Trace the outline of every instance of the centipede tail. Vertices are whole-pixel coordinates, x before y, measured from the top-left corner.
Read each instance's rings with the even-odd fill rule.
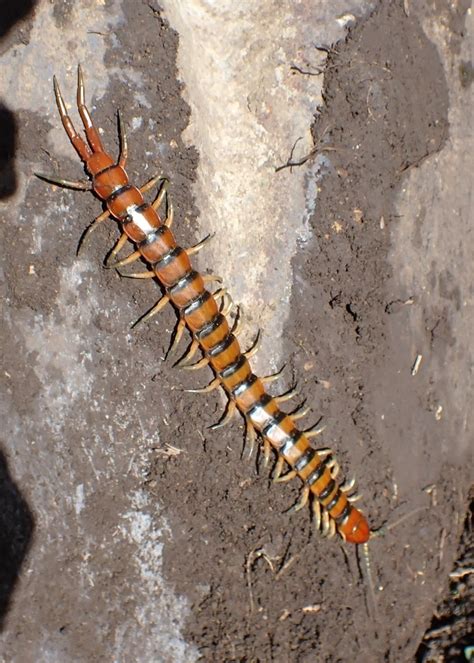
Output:
[[[190,256],[197,248],[187,251],[178,245],[170,228],[172,216],[162,221],[157,210],[162,197],[152,205],[145,203],[142,193],[150,186],[146,185],[141,190],[131,184],[125,171],[127,155],[127,144],[124,129],[120,127],[121,151],[118,163],[105,151],[84,100],[84,86],[82,72],[79,66],[77,98],[79,113],[83,122],[87,143],[76,131],[67,111],[56,78],[54,84],[56,100],[63,125],[71,142],[91,176],[93,191],[105,202],[106,210],[95,222],[100,223],[110,215],[118,222],[124,237],[119,241],[120,249],[126,238],[134,244],[135,249],[129,257],[110,266],[120,267],[141,257],[164,289],[165,296],[145,317],[153,314],[169,301],[178,311],[181,327],[187,326],[193,337],[193,353],[199,346],[204,356],[199,365],[209,363],[216,377],[204,391],[209,391],[220,383],[230,399],[231,410],[238,409],[245,419],[249,438],[254,441],[257,431],[264,440],[264,450],[267,457],[271,448],[277,453],[277,481],[298,476],[303,482],[303,493],[298,508],[311,500],[317,525],[325,535],[332,536],[337,531],[346,541],[357,544],[366,542],[370,536],[369,526],[364,516],[351,502],[353,485],[340,485],[337,480],[339,467],[328,450],[319,452],[311,447],[308,434],[298,429],[292,416],[279,409],[277,399],[268,394],[264,385],[265,379],[260,379],[253,373],[247,356],[243,353],[226,317],[226,312],[206,287],[205,280],[192,266]],[[281,477],[285,465],[290,469]]]

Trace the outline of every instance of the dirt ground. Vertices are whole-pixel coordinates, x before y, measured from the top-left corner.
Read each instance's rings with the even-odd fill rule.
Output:
[[[63,542],[56,539],[54,500],[41,507],[31,501],[31,483],[44,487],[64,480],[78,461],[74,451],[90,438],[98,445],[133,445],[160,424],[159,441],[152,436],[138,476],[124,465],[98,467],[101,479],[84,516],[105,532],[116,501],[139,486],[165,513],[169,527],[163,548],[165,582],[190,605],[182,637],[197,648],[202,661],[276,662],[433,661],[460,660],[468,640],[470,576],[456,578],[460,608],[442,609],[442,618],[430,626],[436,607],[448,590],[450,571],[471,565],[468,509],[470,427],[459,428],[463,412],[448,417],[451,386],[443,368],[450,349],[462,352],[451,323],[464,295],[454,277],[432,265],[433,289],[441,289],[443,305],[430,308],[419,293],[404,290],[391,258],[401,199],[408,174],[445,149],[450,134],[448,85],[438,52],[421,27],[418,14],[402,2],[381,2],[373,14],[356,24],[343,43],[318,45],[328,47],[324,84],[324,107],[314,109],[314,153],[294,168],[305,168],[312,159],[326,157],[311,226],[314,240],[302,246],[295,261],[291,316],[285,328],[286,368],[281,390],[297,381],[302,397],[327,427],[327,439],[347,473],[357,473],[363,508],[378,536],[369,543],[369,567],[363,551],[316,535],[307,512],[287,513],[300,492],[297,483],[273,485],[260,457],[249,461],[242,454],[243,427],[238,421],[214,433],[207,428],[221,416],[221,396],[184,393],[182,389],[205,385],[207,376],[175,371],[170,362],[162,362],[174,322],[173,311],[165,311],[158,324],[127,333],[130,322],[153,303],[153,285],[125,280],[99,267],[116,235],[112,226],[100,230],[85,248],[87,264],[74,256],[80,232],[99,211],[93,196],[54,189],[28,176],[25,202],[15,216],[2,215],[4,325],[2,336],[4,394],[8,394],[7,423],[0,458],[1,535],[0,609],[7,660],[35,660],[24,646],[55,630],[55,660],[80,661],[126,660],[109,644],[122,612],[133,611],[137,598],[129,588],[139,581],[130,571],[126,549],[118,538],[113,547],[96,542],[93,554],[99,573],[85,603],[74,600],[56,573],[76,583],[75,564],[85,553],[71,505],[71,530]],[[129,171],[132,181],[145,181],[153,171],[144,172],[141,155],[151,148],[149,136],[161,136],[161,166],[171,179],[178,240],[185,246],[199,240],[194,221],[200,212],[191,192],[199,157],[197,148],[186,148],[180,137],[190,117],[174,65],[178,38],[152,4],[123,2],[127,21],[107,44],[106,66],[132,66],[154,92],[154,111],[138,107],[117,79],[94,114],[110,142],[116,134],[115,108],[126,108],[129,116],[146,112],[149,120],[134,139]],[[1,193],[6,204],[21,184],[10,168],[20,162],[33,170],[81,173],[78,164],[46,151],[49,123],[33,110],[12,115],[6,101],[2,113],[2,152],[7,162]],[[54,347],[77,343],[76,331],[88,342],[82,356],[94,381],[94,393],[66,385],[48,362],[51,390],[46,396],[35,366],[46,366],[42,346],[34,341],[40,316],[55,323],[48,340]],[[26,440],[36,440],[29,454],[61,454],[61,471],[18,476],[16,461]],[[468,2],[448,10],[437,0],[422,5],[433,16],[441,16],[450,35],[453,54],[460,48]],[[53,406],[61,410],[63,397],[74,399],[75,416],[44,432]],[[30,16],[6,33],[2,48],[27,40],[34,18]],[[419,375],[411,375],[418,349],[410,315],[417,308],[424,323],[417,331],[425,344]],[[35,566],[36,540],[47,521],[52,553]],[[59,275],[81,273],[75,291],[62,292]],[[55,10],[57,23],[68,22],[69,3],[60,3]],[[35,569],[39,584],[27,585],[26,568]],[[160,661],[193,660],[164,651]],[[454,438],[464,440],[464,451],[451,451]],[[457,626],[433,635],[433,628],[448,627],[452,618]],[[29,337],[15,331],[18,325],[32,329]],[[155,660],[137,652],[136,661]],[[458,73],[470,81],[468,67]],[[432,635],[420,645],[428,628]]]

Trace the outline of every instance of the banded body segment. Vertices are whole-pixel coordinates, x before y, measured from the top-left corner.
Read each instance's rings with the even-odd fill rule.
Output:
[[[105,203],[107,210],[97,220],[104,219],[110,214],[118,221],[124,235],[136,244],[136,252],[119,264],[126,264],[140,257],[147,263],[166,293],[165,300],[170,300],[180,313],[180,325],[185,323],[205,356],[231,401],[231,405],[243,414],[251,431],[258,431],[264,439],[265,452],[272,447],[278,455],[280,465],[286,463],[290,469],[288,476],[298,476],[304,484],[302,505],[310,494],[314,497],[313,504],[318,520],[323,509],[323,522],[331,527],[323,527],[323,532],[333,534],[336,528],[348,542],[365,543],[370,535],[368,523],[360,511],[354,507],[336,479],[337,471],[332,471],[328,460],[311,447],[307,436],[297,428],[292,416],[281,411],[276,400],[267,393],[263,381],[253,374],[249,363],[213,295],[205,289],[203,277],[193,268],[187,252],[178,245],[172,232],[161,220],[156,210],[161,193],[151,207],[145,203],[141,191],[130,184],[125,169],[127,150],[125,134],[121,131],[121,154],[118,164],[105,152],[84,102],[84,87],[80,67],[78,77],[79,111],[84,124],[87,142],[76,133],[55,80],[55,94],[63,125],[72,143],[92,177],[93,190]]]

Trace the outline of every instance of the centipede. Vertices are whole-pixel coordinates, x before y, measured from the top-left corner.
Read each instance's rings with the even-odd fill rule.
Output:
[[[77,74],[77,107],[82,123],[85,137],[77,132],[69,115],[56,76],[53,80],[56,103],[65,132],[82,162],[88,177],[86,182],[68,180],[36,172],[41,179],[65,187],[91,191],[103,202],[104,210],[83,233],[80,242],[103,221],[112,220],[118,224],[120,237],[108,257],[106,266],[119,270],[138,261],[146,267],[145,271],[131,274],[132,278],[155,280],[161,291],[161,298],[139,321],[148,320],[170,303],[176,311],[178,320],[172,346],[178,343],[187,328],[192,340],[183,360],[189,368],[211,367],[214,377],[207,386],[193,391],[207,393],[222,387],[228,399],[225,417],[215,428],[228,422],[238,410],[244,419],[247,439],[251,452],[260,437],[266,465],[275,454],[273,481],[283,483],[299,477],[302,483],[301,494],[293,510],[298,511],[308,505],[312,512],[317,530],[329,539],[337,533],[348,543],[363,544],[369,540],[371,533],[367,519],[354,503],[359,496],[354,491],[355,480],[339,482],[340,467],[331,449],[314,449],[309,439],[322,433],[322,428],[300,430],[295,422],[307,412],[285,413],[279,406],[292,396],[291,390],[281,396],[272,396],[266,388],[279,374],[259,378],[252,370],[250,360],[256,348],[243,352],[237,337],[238,318],[231,320],[229,314],[231,305],[223,287],[213,291],[209,283],[217,280],[214,275],[200,274],[192,265],[191,256],[203,247],[205,240],[187,250],[179,246],[171,229],[174,214],[165,185],[159,187],[157,196],[151,204],[145,202],[144,194],[164,179],[157,175],[141,188],[132,185],[125,170],[128,154],[126,131],[119,112],[118,119],[120,150],[118,162],[106,151],[86,104],[83,72],[79,64]],[[133,251],[123,259],[117,259],[127,243],[131,243]],[[200,350],[202,357],[193,364],[188,364]],[[165,213],[159,214],[166,202]]]

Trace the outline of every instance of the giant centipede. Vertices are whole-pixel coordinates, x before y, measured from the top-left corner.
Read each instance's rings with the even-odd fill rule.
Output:
[[[229,420],[237,410],[244,416],[246,432],[252,449],[259,434],[263,441],[263,452],[267,463],[273,448],[277,458],[274,473],[274,481],[288,481],[298,476],[303,483],[301,496],[294,510],[299,510],[309,503],[314,513],[317,529],[330,538],[338,532],[345,541],[358,544],[367,542],[371,534],[365,515],[352,504],[358,496],[353,493],[354,482],[339,483],[337,478],[340,468],[330,449],[315,450],[308,439],[320,433],[321,429],[299,430],[295,422],[303,413],[286,414],[278,406],[290,396],[272,397],[265,388],[278,374],[260,378],[253,373],[249,361],[253,351],[243,353],[236,337],[236,326],[227,320],[230,307],[226,304],[224,288],[212,293],[204,286],[215,278],[211,275],[201,275],[193,267],[189,257],[202,247],[203,242],[187,250],[179,246],[170,228],[173,218],[172,205],[166,205],[166,216],[162,219],[158,211],[166,193],[165,187],[161,187],[155,200],[151,205],[145,202],[143,194],[157,184],[161,178],[156,176],[140,189],[131,184],[125,170],[128,152],[126,134],[119,114],[120,153],[118,163],[106,152],[85,102],[85,91],[82,70],[78,66],[77,105],[87,141],[78,134],[68,113],[57,81],[54,76],[55,98],[63,126],[89,177],[88,182],[75,182],[39,174],[42,179],[67,187],[92,191],[103,201],[105,209],[89,227],[83,237],[109,217],[118,223],[122,235],[109,256],[114,259],[129,239],[135,250],[127,257],[107,266],[119,268],[141,259],[147,265],[147,271],[131,275],[136,278],[155,278],[164,295],[142,319],[149,319],[168,303],[173,305],[178,315],[178,324],[173,345],[179,341],[185,329],[189,330],[192,340],[186,359],[192,358],[199,349],[203,358],[191,366],[197,368],[209,364],[215,376],[208,386],[198,391],[208,392],[221,386],[229,398],[225,421]]]

